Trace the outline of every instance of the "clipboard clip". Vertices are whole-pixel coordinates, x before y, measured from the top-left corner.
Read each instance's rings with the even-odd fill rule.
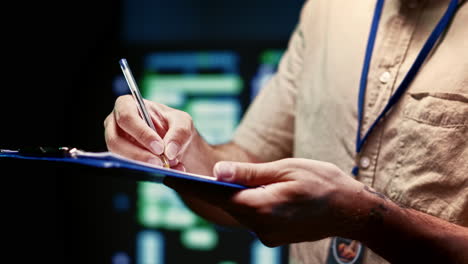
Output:
[[[74,157],[74,153],[75,153],[77,149],[76,148],[62,147],[52,147],[37,146],[33,147],[29,147],[21,148],[17,150],[17,154],[24,156],[54,157],[59,158],[70,157]],[[2,150],[2,152],[4,151],[6,150]]]

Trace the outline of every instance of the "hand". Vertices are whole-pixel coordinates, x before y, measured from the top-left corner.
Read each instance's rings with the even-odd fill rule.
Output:
[[[109,150],[132,159],[151,163],[155,165],[162,166],[163,164],[159,156],[164,153],[169,160],[169,164],[173,168],[181,170],[185,170],[184,163],[184,155],[196,137],[199,137],[194,127],[191,117],[187,113],[169,107],[164,105],[145,100],[145,103],[157,131],[153,131],[140,116],[134,101],[130,94],[117,98],[114,109],[107,117],[104,122],[106,143]]]
[[[285,159],[279,161],[260,164],[219,162],[214,169],[214,173],[218,180],[252,186],[261,186],[256,188],[244,190],[232,196],[226,210],[241,223],[253,230],[266,245],[273,246],[289,243],[322,239],[331,235],[346,234],[349,227],[348,212],[350,208],[346,208],[348,199],[364,188],[362,184],[347,175],[334,165],[329,163],[305,159]]]
[[[391,263],[463,263],[468,257],[468,228],[441,219],[425,213],[398,205],[377,191],[355,180],[330,163],[304,159],[287,159],[274,162],[256,164],[248,163],[218,162],[214,168],[214,174],[218,180],[241,184],[253,187],[245,190],[223,189],[215,185],[189,182],[166,177],[165,183],[179,192],[187,193],[224,210],[238,222],[255,232],[264,244],[271,247],[281,245],[306,241],[312,241],[331,236],[340,236],[360,241]],[[352,258],[357,245],[355,240],[348,246],[339,244],[339,251],[346,258]]]
[[[188,186],[173,180],[167,180],[166,184],[182,193],[189,192],[223,209],[232,216],[240,223],[257,234],[260,240],[267,246],[276,246],[289,243],[317,240],[333,235],[341,235],[346,236],[353,226],[349,216],[355,212],[356,207],[359,203],[359,194],[363,189],[363,184],[355,180],[333,165],[328,163],[305,159],[286,159],[278,161],[258,164],[248,163],[218,162],[214,169],[214,174],[218,180],[255,187],[237,192],[233,194],[228,192],[217,192],[213,189]]]

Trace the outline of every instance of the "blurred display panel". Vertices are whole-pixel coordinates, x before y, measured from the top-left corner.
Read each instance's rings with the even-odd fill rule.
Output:
[[[259,66],[256,72],[254,77],[251,82],[251,86],[250,99],[253,100],[258,93],[267,83],[276,71],[280,60],[285,51],[282,50],[273,49],[271,50],[266,50],[260,54]]]
[[[225,143],[230,140],[239,120],[241,112],[241,105],[239,97],[244,89],[244,83],[239,73],[239,57],[233,52],[177,52],[148,54],[145,59],[142,81],[142,93],[147,99],[179,109],[188,113],[192,116],[195,126],[202,136],[211,144],[218,144]]]
[[[271,49],[262,51],[258,55],[257,68],[249,75],[241,75],[240,62],[244,58],[235,51],[177,51],[148,53],[142,58],[138,83],[145,98],[189,113],[192,117],[195,126],[201,135],[211,144],[221,144],[230,141],[242,115],[242,106],[241,97],[253,98],[274,73],[283,51]],[[136,193],[136,226],[135,242],[136,248],[134,253],[116,252],[113,256],[113,264],[135,263],[140,264],[172,263],[261,264],[282,264],[287,256],[287,249],[282,247],[272,248],[266,247],[252,234],[245,230],[233,230],[218,226],[206,221],[191,211],[173,190],[161,184],[138,182]],[[123,210],[129,206],[127,197],[120,193],[114,197],[115,210]],[[124,82],[118,78],[115,83],[114,91],[124,91]],[[130,262],[131,256],[134,256],[134,262]]]

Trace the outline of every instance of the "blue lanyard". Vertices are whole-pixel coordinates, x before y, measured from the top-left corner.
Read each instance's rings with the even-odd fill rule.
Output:
[[[356,152],[358,157],[363,147],[363,146],[370,134],[376,126],[387,113],[398,101],[407,89],[409,85],[416,75],[425,60],[439,38],[447,28],[457,9],[458,5],[458,0],[451,0],[451,1],[447,10],[430,35],[417,57],[415,61],[404,78],[399,86],[389,100],[382,111],[361,138],[361,132],[364,106],[364,102],[366,90],[368,74],[374,46],[380,19],[384,4],[384,0],[377,0],[373,19],[367,45],[360,83],[360,88],[358,98],[358,125],[356,141]],[[353,175],[358,175],[359,168],[357,164],[352,171]]]

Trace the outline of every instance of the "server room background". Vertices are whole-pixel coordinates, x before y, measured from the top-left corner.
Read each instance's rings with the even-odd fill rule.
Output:
[[[4,50],[9,69],[5,77],[11,89],[3,89],[1,119],[3,125],[0,148],[13,149],[34,146],[68,146],[90,151],[106,151],[103,122],[112,109],[116,97],[129,93],[118,63],[119,58],[127,58],[144,97],[189,112],[199,133],[211,144],[221,144],[229,140],[248,106],[263,85],[275,71],[289,38],[298,20],[303,0],[240,0],[236,1],[210,0],[123,0],[119,1],[73,1],[65,3],[37,3],[32,6],[17,6],[10,10],[16,13],[17,27],[8,30],[8,49]],[[13,205],[14,211],[8,211],[14,222],[21,223],[21,252],[40,248],[39,256],[64,263],[160,264],[164,263],[265,264],[285,263],[288,256],[287,247],[268,248],[262,245],[251,233],[217,226],[204,220],[189,210],[172,190],[162,184],[133,181],[116,177],[101,170],[79,167],[59,167],[34,163],[28,168],[14,168],[19,172],[9,179],[16,188],[22,206]],[[55,238],[48,244],[42,244],[42,237]],[[28,240],[28,232],[34,236]]]

